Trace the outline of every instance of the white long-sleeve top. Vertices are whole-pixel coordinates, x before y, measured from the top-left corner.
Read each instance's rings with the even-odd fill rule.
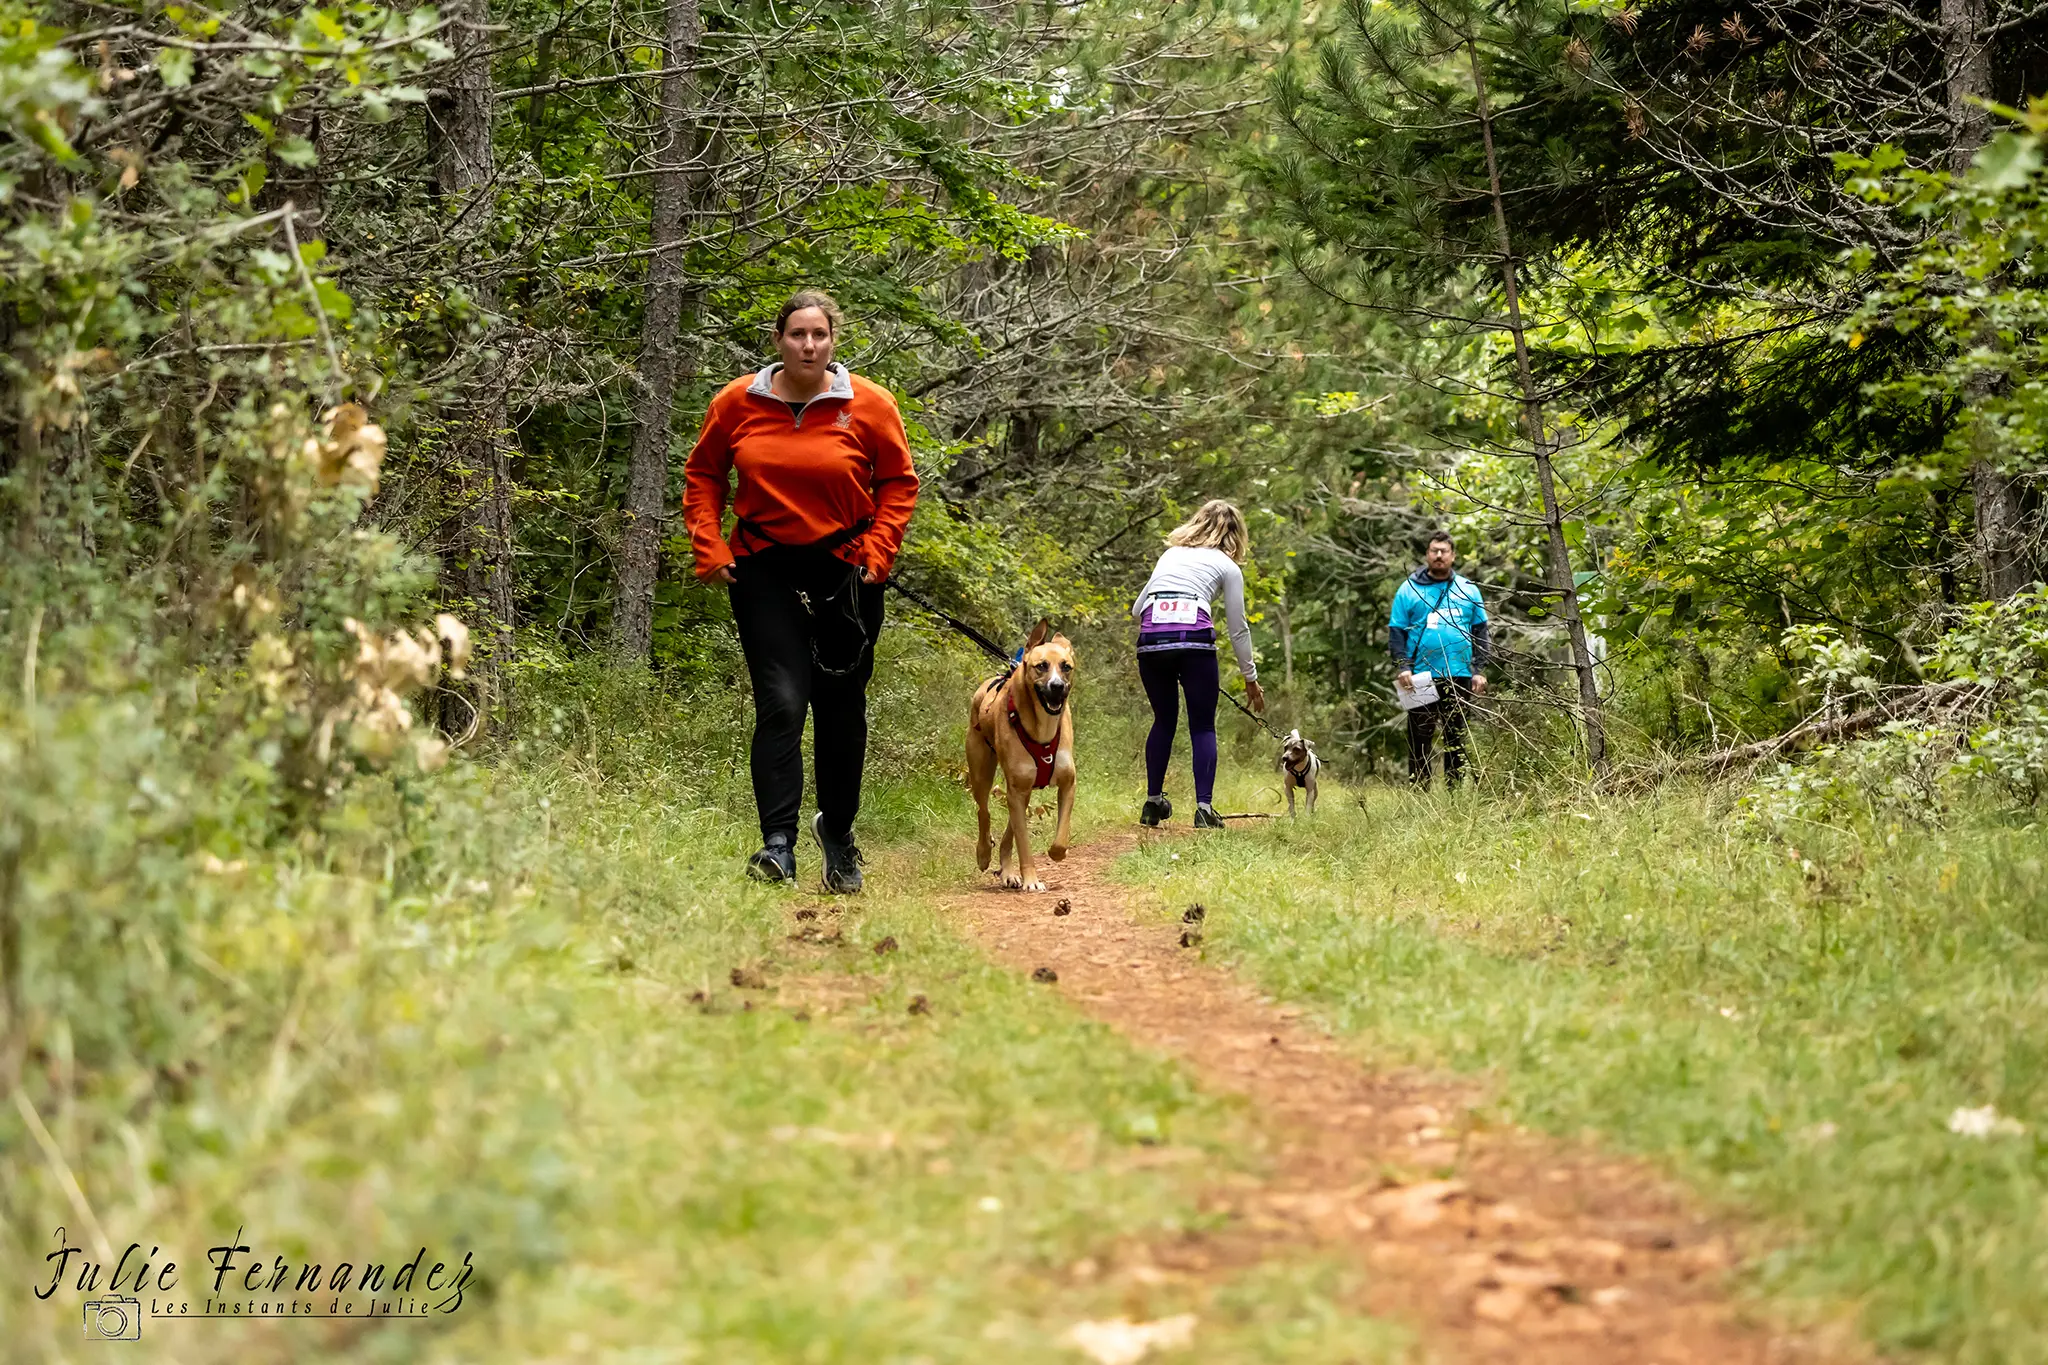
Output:
[[[1243,576],[1240,566],[1220,549],[1206,547],[1168,546],[1160,556],[1151,575],[1131,607],[1131,616],[1139,619],[1153,598],[1165,596],[1191,597],[1208,606],[1220,595],[1225,605],[1228,635],[1241,673],[1247,682],[1257,679],[1245,609]]]

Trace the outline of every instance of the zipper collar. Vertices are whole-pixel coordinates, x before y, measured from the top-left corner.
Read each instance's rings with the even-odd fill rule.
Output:
[[[810,400],[804,405],[832,399],[851,401],[855,397],[850,371],[842,363],[835,361],[827,366],[828,386]],[[746,393],[770,398],[778,402],[789,402],[773,392],[772,382],[775,375],[785,367],[778,361],[759,371]]]

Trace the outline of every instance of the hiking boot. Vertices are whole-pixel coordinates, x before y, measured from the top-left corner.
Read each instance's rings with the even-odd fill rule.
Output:
[[[1223,820],[1208,803],[1198,803],[1194,817],[1194,827],[1198,829],[1221,829],[1225,827]]]
[[[844,839],[835,838],[826,832],[823,813],[814,815],[812,832],[824,855],[823,889],[832,894],[853,894],[861,891],[863,883],[862,865],[864,860],[849,831]]]
[[[1172,810],[1171,803],[1164,794],[1155,794],[1147,797],[1141,809],[1140,818],[1141,825],[1152,827],[1160,825],[1171,818]]]
[[[767,836],[762,848],[750,857],[746,866],[747,875],[752,879],[774,883],[794,880],[796,876],[794,852],[788,835],[778,832]]]

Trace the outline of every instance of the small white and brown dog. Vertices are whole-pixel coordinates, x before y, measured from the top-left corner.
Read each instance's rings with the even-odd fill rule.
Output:
[[[1313,742],[1305,739],[1298,729],[1293,729],[1283,740],[1279,756],[1279,762],[1290,818],[1295,815],[1297,789],[1304,791],[1307,810],[1312,816],[1317,800],[1320,763]]]

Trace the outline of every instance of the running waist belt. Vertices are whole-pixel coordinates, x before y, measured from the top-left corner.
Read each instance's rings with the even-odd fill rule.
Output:
[[[787,567],[778,565],[774,576],[784,578],[784,585],[794,592],[810,622],[810,650],[814,667],[831,678],[851,675],[867,661],[874,642],[861,615],[859,567],[834,559],[825,562],[833,566],[831,581],[800,586],[786,578]],[[803,545],[786,545],[755,531],[770,549],[804,552],[832,550],[862,535],[872,523],[866,520],[819,541]],[[744,575],[750,555],[741,556],[735,570]],[[735,531],[752,525],[741,520]]]
[[[1214,627],[1200,627],[1186,630],[1145,630],[1140,632],[1138,647],[1140,653],[1152,649],[1191,647],[1213,647],[1215,643]]]

